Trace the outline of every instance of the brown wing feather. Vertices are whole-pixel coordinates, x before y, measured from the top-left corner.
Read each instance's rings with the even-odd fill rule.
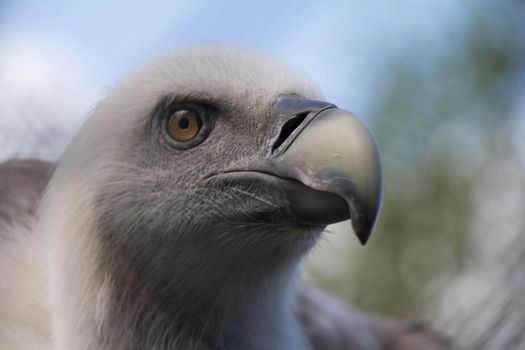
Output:
[[[458,350],[461,349],[443,337],[433,332],[423,325],[415,323],[384,319],[371,316],[351,308],[341,301],[314,289],[304,288],[297,295],[295,313],[303,329],[309,338],[315,350]]]
[[[38,202],[54,168],[52,163],[34,159],[12,159],[0,164],[0,227],[8,225],[25,225],[34,214]],[[0,229],[0,236],[5,235]]]

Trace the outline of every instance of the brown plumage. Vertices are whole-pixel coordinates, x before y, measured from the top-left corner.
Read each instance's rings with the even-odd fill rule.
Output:
[[[35,159],[27,159],[23,160],[13,159],[0,164],[0,225],[27,224],[24,220],[34,215],[37,205],[42,193],[50,178],[53,168],[51,163]],[[0,230],[0,236],[5,231]]]

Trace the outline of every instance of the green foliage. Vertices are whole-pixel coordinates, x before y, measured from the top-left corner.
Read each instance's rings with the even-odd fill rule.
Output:
[[[510,137],[503,136],[509,131],[510,111],[518,94],[525,64],[523,46],[523,20],[519,14],[524,8],[517,2],[508,2],[504,8],[489,2],[478,2],[476,7],[466,7],[464,22],[446,30],[450,40],[445,48],[435,49],[431,43],[410,47],[404,52],[388,60],[374,88],[377,94],[371,120],[371,126],[377,137],[383,154],[385,185],[385,195],[382,213],[375,233],[368,247],[347,254],[350,279],[324,274],[314,267],[310,270],[313,277],[367,310],[403,316],[417,316],[430,309],[449,279],[460,273],[471,255],[473,247],[470,233],[476,201],[474,193],[482,184],[483,175],[498,161],[498,157],[513,151]]]

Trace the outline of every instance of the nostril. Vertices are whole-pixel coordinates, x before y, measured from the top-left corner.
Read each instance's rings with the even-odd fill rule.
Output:
[[[291,118],[287,121],[285,123],[281,129],[279,136],[275,142],[272,147],[272,153],[282,145],[299,125],[304,121],[308,114],[308,112],[304,112],[306,113],[301,113]]]

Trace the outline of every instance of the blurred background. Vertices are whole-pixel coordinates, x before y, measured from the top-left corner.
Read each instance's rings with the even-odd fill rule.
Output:
[[[56,159],[97,100],[114,81],[141,62],[175,48],[198,43],[228,43],[266,52],[305,72],[320,85],[329,100],[363,117],[375,132],[383,153],[386,193],[377,229],[367,247],[360,247],[346,222],[330,227],[324,239],[308,260],[304,278],[370,312],[423,320],[472,349],[525,349],[525,240],[525,1],[388,0],[315,2],[311,1],[191,1],[107,2],[99,0],[81,2],[0,0],[0,160],[15,156]]]

